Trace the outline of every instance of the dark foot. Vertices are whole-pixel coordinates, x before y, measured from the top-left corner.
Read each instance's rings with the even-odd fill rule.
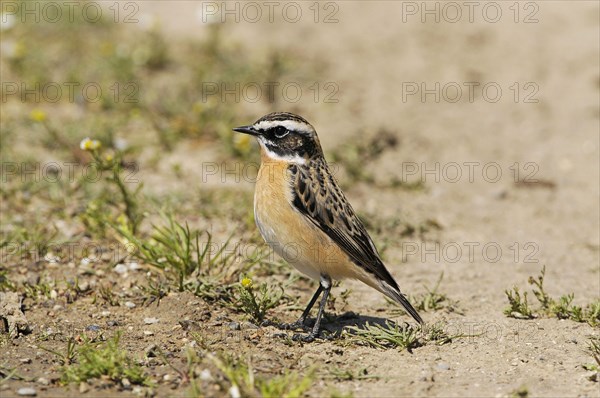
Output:
[[[307,327],[302,319],[299,319],[298,321],[291,323],[281,323],[275,322],[268,320],[263,321],[261,325],[262,326],[273,326],[281,330],[291,330],[302,329],[306,331]]]
[[[320,332],[317,334],[313,333],[315,332],[311,332],[307,334],[295,334],[291,337],[293,341],[297,341],[309,343],[314,341],[317,339],[325,340],[329,341],[333,340],[336,336],[329,334],[322,334],[324,333]]]
[[[308,343],[313,342],[318,336],[311,332],[312,333],[306,334],[295,334],[291,337],[293,341],[298,341]]]

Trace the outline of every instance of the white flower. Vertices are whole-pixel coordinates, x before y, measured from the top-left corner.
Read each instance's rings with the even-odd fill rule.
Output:
[[[88,137],[85,137],[80,143],[80,147],[82,150],[89,151],[95,150],[100,148],[101,147],[101,143],[97,140],[93,140]]]

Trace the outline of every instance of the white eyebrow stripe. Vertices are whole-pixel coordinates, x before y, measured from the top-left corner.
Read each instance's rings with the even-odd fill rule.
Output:
[[[282,126],[289,130],[298,132],[311,133],[312,131],[311,127],[305,123],[300,122],[292,120],[266,120],[255,124],[253,127],[258,130],[267,130],[274,127],[278,126]]]

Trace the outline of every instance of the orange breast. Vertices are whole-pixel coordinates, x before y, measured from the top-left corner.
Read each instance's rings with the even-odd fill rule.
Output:
[[[255,219],[261,233],[266,242],[273,248],[275,252],[300,271],[313,278],[318,279],[323,274],[335,279],[354,278],[365,281],[371,279],[369,275],[350,260],[344,251],[329,237],[302,214],[294,208],[292,203],[293,199],[286,162],[276,160],[263,156],[255,191],[254,206]]]

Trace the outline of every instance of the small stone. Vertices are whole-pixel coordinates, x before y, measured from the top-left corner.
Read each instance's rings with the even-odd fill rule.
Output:
[[[228,325],[229,329],[232,330],[240,330],[241,328],[240,323],[236,322],[230,322]]]
[[[17,394],[20,396],[35,396],[37,395],[37,391],[33,388],[29,387],[24,387],[17,390]]]
[[[130,301],[125,302],[125,304],[126,307],[131,309],[136,307],[136,304]]]
[[[129,270],[134,271],[141,269],[141,266],[136,262],[130,262],[128,266]]]
[[[100,314],[101,317],[107,317],[111,315],[111,312],[109,311],[102,311]]]
[[[81,382],[79,386],[79,393],[83,394],[89,391],[90,390],[90,386],[85,382]]]
[[[21,358],[19,361],[24,364],[30,364],[32,362],[31,358]]]
[[[146,336],[153,336],[154,334],[154,332],[153,331],[145,330],[144,329],[143,334]]]
[[[121,381],[121,383],[124,389],[130,389],[131,387],[131,383],[127,378],[123,378]]]
[[[93,324],[86,327],[86,330],[96,332],[101,330],[101,328],[97,325]]]
[[[156,357],[156,349],[159,347],[155,344],[150,344],[145,350],[145,356],[149,358],[152,357]]]
[[[106,322],[107,326],[112,327],[117,326],[119,325],[119,321],[109,320]]]
[[[209,381],[213,378],[209,369],[205,369],[203,370],[202,370],[199,376],[202,381]]]
[[[436,367],[439,370],[449,370],[450,368],[450,366],[448,364],[444,363],[438,363]]]
[[[251,322],[243,322],[241,325],[241,329],[245,330],[250,329],[259,329],[259,327],[253,323]]]
[[[159,322],[159,319],[157,318],[144,318],[144,323],[149,325],[150,324],[154,324]]]
[[[41,377],[37,379],[37,383],[42,384],[40,385],[48,386],[50,383],[49,379],[42,377]]]
[[[119,274],[124,274],[128,271],[128,267],[124,264],[120,263],[121,264],[117,264],[114,268],[114,271]]]
[[[58,305],[56,305],[53,307],[53,311],[56,312],[62,310],[63,308],[62,306],[57,304]]]

